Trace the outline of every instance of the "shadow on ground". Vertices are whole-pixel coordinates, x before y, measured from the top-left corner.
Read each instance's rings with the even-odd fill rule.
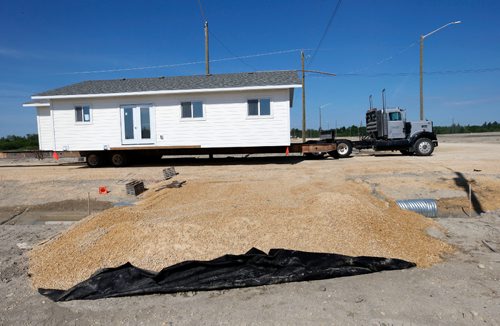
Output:
[[[461,172],[455,172],[457,171],[453,172],[458,176],[452,179],[454,180],[454,181],[457,186],[462,188],[468,195],[469,191],[469,182]],[[472,206],[474,210],[475,213],[479,215],[485,212],[483,209],[481,204],[474,191],[472,189],[471,194],[471,198]]]
[[[308,159],[301,156],[277,156],[255,157],[233,157],[229,156],[227,157],[217,157],[213,158],[203,157],[165,157],[160,160],[140,160],[133,162],[131,162],[129,166],[137,167],[172,166],[219,166],[242,165],[255,165],[278,164],[282,164],[293,165]],[[109,165],[108,165],[102,168],[115,168]],[[82,165],[81,168],[89,168],[85,165]]]

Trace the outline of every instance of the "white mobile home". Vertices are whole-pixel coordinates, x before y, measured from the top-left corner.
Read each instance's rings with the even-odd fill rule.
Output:
[[[32,102],[23,105],[37,108],[37,119],[40,150],[57,151],[78,151],[87,157],[89,163],[98,165],[110,157],[114,165],[121,165],[125,151],[138,150],[157,150],[159,154],[175,149],[179,153],[188,153],[188,149],[197,149],[199,153],[209,153],[230,152],[229,148],[253,148],[290,146],[290,109],[292,104],[294,88],[302,87],[295,71],[262,72],[150,78],[86,81],[32,95]],[[112,158],[112,154],[117,154],[116,160]]]

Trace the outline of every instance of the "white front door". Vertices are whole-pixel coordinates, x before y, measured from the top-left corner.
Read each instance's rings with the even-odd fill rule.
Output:
[[[121,116],[122,138],[122,144],[155,144],[154,112],[154,108],[149,105],[126,105],[121,107]]]

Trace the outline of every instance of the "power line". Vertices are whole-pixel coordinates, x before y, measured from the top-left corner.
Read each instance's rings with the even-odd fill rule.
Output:
[[[467,69],[453,70],[444,70],[424,72],[425,75],[445,75],[468,74],[474,74],[489,73],[500,72],[500,67],[490,67],[486,68]],[[354,73],[336,74],[337,77],[396,77],[413,76],[417,76],[420,74],[417,72],[397,72],[395,73],[382,73],[364,74]],[[323,78],[328,76],[312,76],[309,78]]]
[[[404,48],[400,50],[396,53],[392,55],[380,60],[374,64],[363,68],[357,69],[349,73],[357,73],[363,71],[365,71],[374,66],[377,66],[389,61],[393,59],[399,55],[407,51],[411,48],[415,46],[419,42],[415,41]]]
[[[414,46],[417,45],[417,42],[415,41],[403,49],[399,51],[394,55],[392,55],[383,59],[376,63],[376,65],[379,65],[386,62],[391,60],[396,56],[401,54],[405,52]]]
[[[227,47],[216,35],[216,34],[209,30],[209,34],[216,39],[217,42],[231,55],[235,57],[239,56],[236,54]],[[208,21],[207,20],[201,1],[202,0],[197,0],[198,5],[201,17],[204,22]],[[240,58],[237,59],[243,64],[249,67],[253,70],[256,71],[257,69]]]
[[[241,63],[247,66],[253,70],[256,71],[257,69],[256,67],[249,64],[243,60],[236,54],[227,47],[213,32],[209,30],[210,35],[214,37],[219,44],[231,55],[238,59]]]
[[[199,7],[200,13],[203,21],[206,21],[207,20],[205,15],[204,12],[201,2],[201,0],[197,0]]]
[[[82,74],[101,73],[116,72],[127,71],[140,70],[153,69],[168,68],[184,66],[191,65],[202,64],[206,61],[193,61],[183,63],[171,64],[148,66],[127,68],[111,69],[85,71],[58,73],[55,75],[63,75]],[[236,60],[259,57],[275,55],[292,53],[301,51],[301,49],[290,49],[288,50],[282,50],[263,53],[254,54],[235,57],[230,57],[210,60],[210,62],[219,62]]]
[[[315,57],[325,38],[334,19],[342,2],[342,0],[338,0],[337,4],[332,13],[327,24],[322,36],[309,62],[309,66],[311,65]]]

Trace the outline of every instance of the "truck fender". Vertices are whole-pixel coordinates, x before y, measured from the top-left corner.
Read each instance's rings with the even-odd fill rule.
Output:
[[[437,140],[435,133],[426,131],[422,131],[413,135],[410,139],[410,144],[413,145],[418,139],[423,138],[427,138],[431,140]]]
[[[422,131],[422,132],[417,133],[412,136],[409,141],[411,148],[412,152],[414,149],[413,147],[417,140],[421,138],[427,138],[434,141],[435,140],[437,140],[435,133],[426,131]]]

